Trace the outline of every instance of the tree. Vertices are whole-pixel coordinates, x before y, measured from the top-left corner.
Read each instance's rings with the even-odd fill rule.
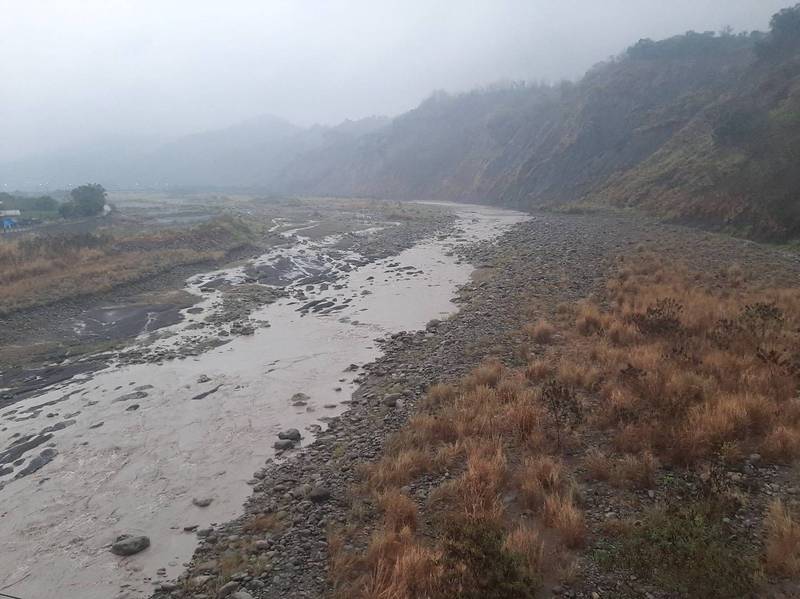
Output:
[[[95,183],[80,186],[71,190],[70,194],[71,200],[61,205],[60,210],[61,215],[66,218],[72,217],[93,216],[102,213],[106,202],[106,191],[102,185]]]
[[[775,58],[786,55],[800,47],[800,3],[795,6],[781,10],[772,17],[770,24],[770,31],[767,37],[757,45],[756,49],[760,58],[765,59]]]

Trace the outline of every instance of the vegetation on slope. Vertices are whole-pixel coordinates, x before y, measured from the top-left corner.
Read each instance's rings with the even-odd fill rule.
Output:
[[[775,14],[769,33],[691,32],[662,41],[642,40],[615,59],[596,65],[576,84],[496,86],[452,97],[441,91],[381,129],[303,154],[285,169],[276,186],[321,194],[361,195],[399,198],[494,202],[523,207],[585,202],[639,207],[664,217],[730,230],[756,238],[784,241],[800,236],[800,169],[796,169],[800,148],[800,5]]]

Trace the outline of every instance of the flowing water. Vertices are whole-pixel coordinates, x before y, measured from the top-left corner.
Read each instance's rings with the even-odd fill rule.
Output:
[[[358,372],[346,369],[375,360],[380,351],[375,340],[397,331],[423,328],[430,319],[446,317],[456,309],[451,299],[458,285],[467,282],[473,266],[460,262],[453,252],[456,245],[494,237],[526,217],[519,213],[479,206],[456,206],[458,235],[423,241],[396,256],[366,264],[359,255],[332,251],[333,237],[314,242],[301,238],[293,247],[276,250],[257,259],[254,266],[287,265],[273,273],[292,293],[251,315],[258,325],[252,335],[228,337],[225,344],[186,358],[136,364],[117,363],[95,373],[76,376],[0,412],[0,449],[28,439],[32,448],[19,459],[13,472],[0,473],[0,590],[25,599],[147,597],[155,584],[178,574],[196,546],[196,535],[183,529],[196,525],[201,528],[236,517],[251,488],[246,484],[266,459],[274,456],[273,444],[279,431],[293,426],[303,432],[302,445],[311,442],[314,428],[345,409]],[[203,336],[203,321],[220,307],[221,294],[207,287],[210,281],[240,282],[245,276],[241,267],[191,278],[186,288],[205,297],[181,322],[158,332],[163,337],[148,349],[167,349]],[[109,553],[109,544],[121,533],[148,535],[151,547],[127,559]],[[42,467],[23,477],[14,478],[42,453]],[[209,507],[195,507],[193,498],[214,498]],[[290,400],[298,392],[309,397],[303,401]]]

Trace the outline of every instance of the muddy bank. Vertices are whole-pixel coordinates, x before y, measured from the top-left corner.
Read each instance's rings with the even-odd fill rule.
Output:
[[[456,379],[487,356],[498,356],[511,365],[519,362],[519,327],[539,315],[544,316],[560,302],[584,299],[603,286],[617,256],[626,254],[641,243],[651,247],[667,260],[688,260],[695,267],[717,272],[736,262],[749,271],[763,273],[764,283],[795,282],[799,272],[797,256],[742,241],[624,217],[538,215],[492,243],[483,243],[464,250],[465,259],[481,266],[478,278],[462,287],[458,295],[459,312],[418,332],[396,334],[383,341],[384,356],[366,366],[347,412],[331,421],[327,430],[306,448],[280,460],[270,460],[254,477],[253,493],[241,518],[208,530],[186,572],[177,581],[164,583],[155,597],[214,597],[238,590],[254,598],[319,597],[329,595],[327,532],[331,525],[367,526],[375,513],[375,506],[363,503],[354,513],[347,490],[358,481],[358,464],[378,457],[384,440],[406,421],[416,402],[432,384]],[[418,501],[427,500],[433,481],[413,483],[407,490]],[[585,580],[575,590],[559,589],[574,597],[591,597],[597,581]]]

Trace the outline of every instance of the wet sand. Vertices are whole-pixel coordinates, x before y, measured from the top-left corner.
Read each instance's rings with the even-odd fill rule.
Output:
[[[356,252],[332,252],[336,238],[307,241],[256,260],[255,267],[286,261],[283,267],[269,272],[300,273],[280,280],[290,295],[252,313],[253,333],[228,337],[225,344],[190,358],[128,365],[119,362],[96,374],[82,374],[0,412],[0,448],[8,447],[28,435],[32,443],[48,437],[24,455],[13,471],[1,476],[0,534],[6,543],[0,559],[0,589],[25,598],[74,596],[90,599],[149,596],[153,582],[176,576],[196,546],[196,535],[183,527],[203,527],[235,517],[248,494],[253,475],[273,453],[278,431],[297,427],[308,443],[316,426],[345,409],[359,372],[347,371],[350,364],[362,365],[375,359],[380,351],[375,340],[401,330],[422,329],[429,320],[453,313],[451,298],[457,286],[467,281],[473,268],[453,256],[454,244],[494,237],[524,217],[518,213],[488,208],[462,206],[458,209],[460,234],[449,239],[424,241],[396,256],[362,265]],[[153,345],[178,346],[194,336],[210,338],[220,333],[220,326],[197,332],[220,309],[223,293],[210,288],[194,311],[184,313],[185,321],[162,330],[171,335]],[[109,544],[121,533],[145,534],[151,538],[151,548],[124,560],[109,553]],[[248,282],[247,267],[205,274],[190,281],[188,289],[196,292],[210,281],[221,278],[232,284]],[[15,479],[42,451],[50,461],[26,476]],[[196,507],[192,498],[213,497],[209,507]],[[306,402],[289,401],[297,392],[309,396]]]

